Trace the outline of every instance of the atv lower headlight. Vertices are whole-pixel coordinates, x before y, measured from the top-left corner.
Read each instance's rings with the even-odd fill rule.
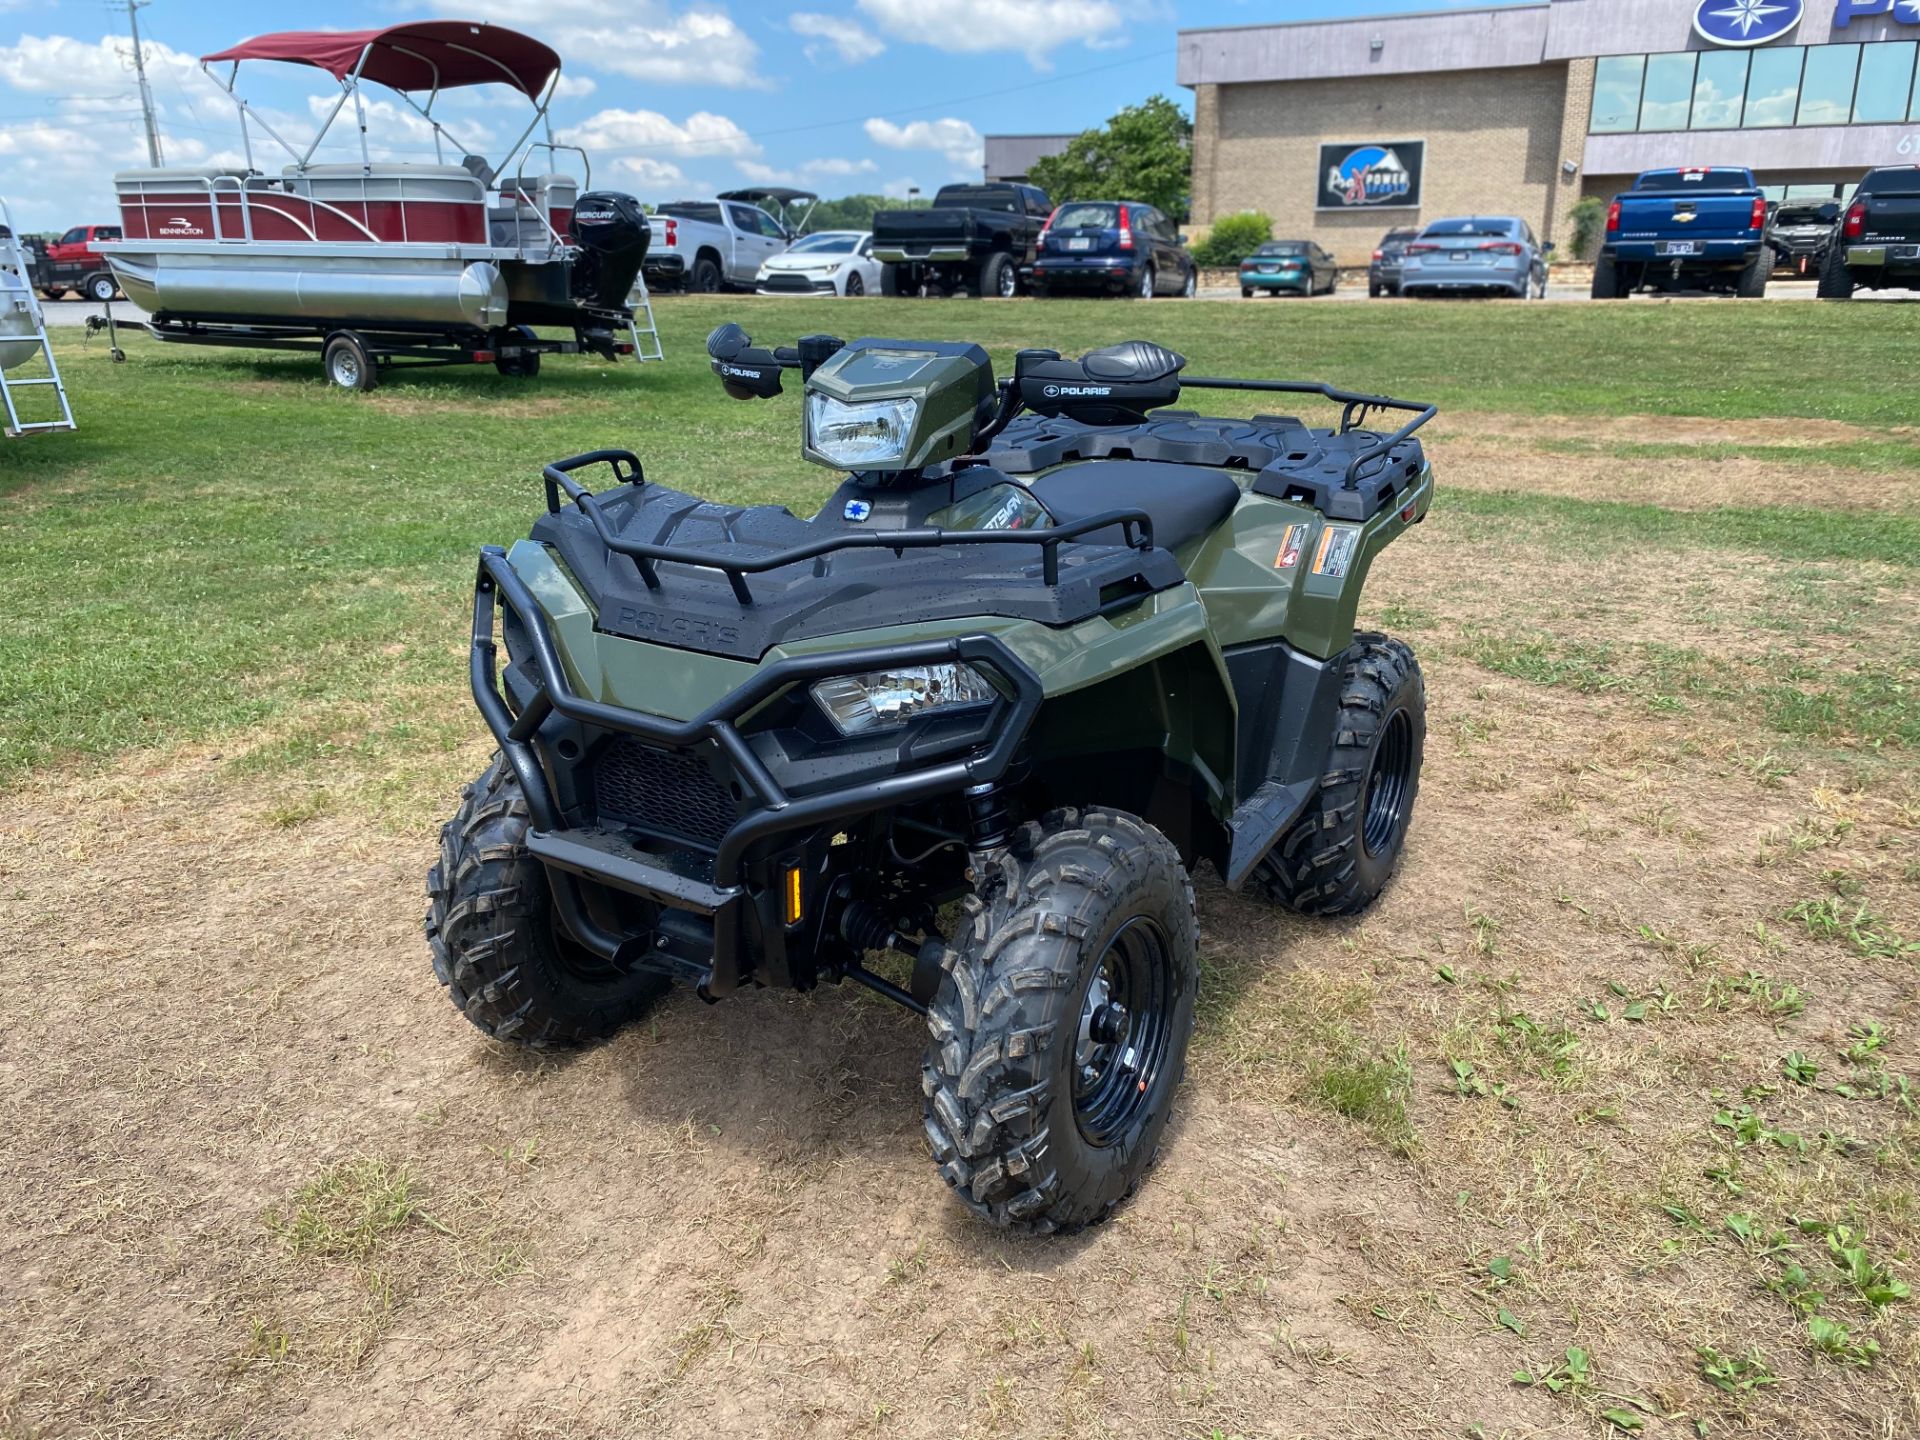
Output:
[[[932,710],[985,704],[994,700],[998,694],[984,675],[964,661],[877,671],[859,675],[833,677],[811,686],[812,696],[840,732],[848,736],[896,726]]]
[[[831,463],[845,469],[882,468],[903,463],[918,410],[918,399],[856,403],[846,403],[826,395],[813,393],[807,400],[807,421],[810,447]]]

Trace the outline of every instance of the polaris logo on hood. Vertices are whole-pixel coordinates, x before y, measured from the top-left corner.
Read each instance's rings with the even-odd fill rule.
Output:
[[[1090,396],[1110,396],[1113,392],[1113,386],[1065,386],[1050,384],[1044,387],[1043,394],[1048,398]]]

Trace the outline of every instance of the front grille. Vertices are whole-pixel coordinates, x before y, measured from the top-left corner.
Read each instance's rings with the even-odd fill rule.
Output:
[[[759,287],[771,291],[784,291],[811,294],[815,288],[815,283],[804,275],[794,272],[776,272],[768,275]]]
[[[696,752],[657,749],[631,736],[616,736],[604,745],[594,763],[593,787],[600,824],[627,827],[655,837],[714,849],[737,818],[737,806],[723,785],[715,780],[704,760]]]

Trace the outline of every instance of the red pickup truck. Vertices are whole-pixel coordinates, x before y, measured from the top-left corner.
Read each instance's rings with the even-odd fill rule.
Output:
[[[85,298],[103,302],[120,297],[118,286],[104,259],[93,247],[96,242],[121,240],[123,231],[119,225],[83,225],[73,227],[47,246],[45,263],[35,280],[48,300],[60,299],[67,290],[76,290]]]

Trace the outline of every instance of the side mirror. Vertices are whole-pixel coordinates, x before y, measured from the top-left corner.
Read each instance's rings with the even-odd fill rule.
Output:
[[[1556,249],[1556,242],[1547,242],[1540,246],[1540,250],[1543,255],[1551,255]]]
[[[727,322],[710,333],[707,346],[712,370],[720,380],[726,393],[733,398],[742,400],[771,398],[782,393],[781,366],[772,351],[753,347],[750,335],[736,323]]]

